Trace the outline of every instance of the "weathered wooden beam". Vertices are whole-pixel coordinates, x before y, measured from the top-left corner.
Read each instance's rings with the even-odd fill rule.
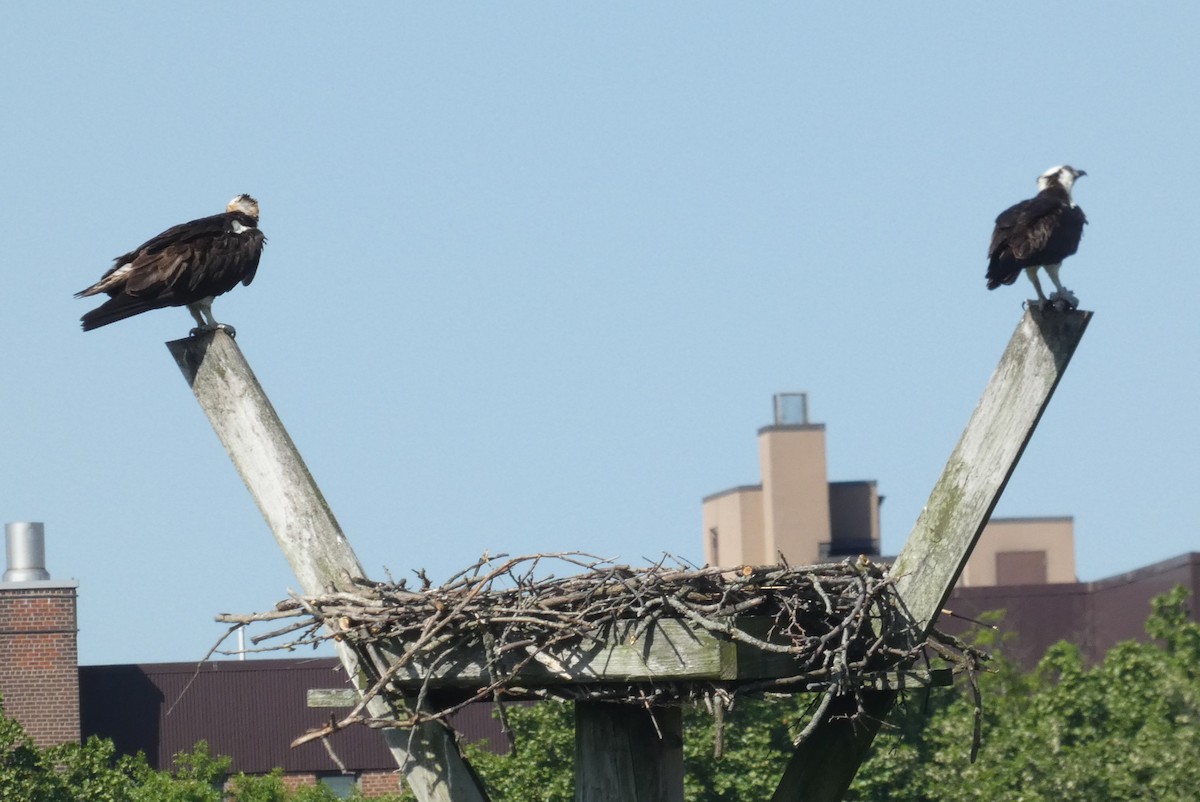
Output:
[[[575,707],[575,799],[579,802],[683,802],[683,755],[682,710],[677,707],[655,707],[652,711],[633,705],[596,702],[576,702]]]
[[[170,351],[259,508],[305,592],[320,594],[331,585],[341,590],[355,590],[349,583],[350,577],[363,577],[363,570],[298,451],[233,338],[221,330],[167,343]]]
[[[945,687],[953,684],[953,671],[949,668],[911,669],[865,674],[855,679],[859,687],[868,690],[914,690],[931,687]],[[308,689],[307,694],[307,706],[311,708],[353,708],[362,698],[356,690],[349,688],[332,688],[328,689]],[[821,691],[828,687],[827,682],[815,681],[807,683],[789,683],[778,687],[779,692],[798,691]],[[533,687],[545,688],[545,685],[536,686],[526,682],[506,696],[520,699],[523,695],[532,698],[541,698],[528,691]],[[438,680],[437,685],[440,692],[457,686]],[[468,688],[473,695],[483,683],[483,677]],[[398,682],[402,690],[409,690],[407,682]]]
[[[899,596],[923,634],[928,631],[952,589],[1082,337],[1093,313],[1030,310],[1023,316],[907,542],[891,570]],[[845,717],[857,709],[852,697],[836,698],[812,734],[795,750],[771,802],[837,802],[843,798],[897,694],[893,691],[880,691],[864,695],[865,715],[854,721]]]
[[[403,689],[418,689],[431,677],[440,688],[471,688],[489,684],[497,674],[517,676],[521,685],[531,687],[580,683],[622,683],[648,681],[734,680],[740,677],[785,676],[796,672],[783,669],[794,662],[785,655],[770,652],[765,655],[782,673],[770,674],[750,669],[765,667],[746,658],[739,660],[738,645],[699,627],[677,620],[665,619],[647,625],[636,621],[619,622],[596,639],[543,651],[534,646],[506,651],[494,664],[482,643],[449,646],[428,660],[418,657],[393,670],[392,686]],[[391,657],[398,658],[407,646],[401,641],[381,647]],[[739,662],[745,667],[739,674]]]
[[[351,708],[358,704],[361,698],[359,692],[350,688],[339,688],[321,689],[309,688],[306,693],[307,708]]]
[[[927,670],[917,669],[884,672],[880,674],[868,675],[863,677],[862,687],[876,691],[893,690],[915,690],[928,687],[945,687],[953,684],[953,670],[949,668],[935,668]]]
[[[1032,308],[1023,316],[999,364],[890,573],[896,580],[896,588],[910,615],[920,624],[922,634],[929,630],[949,596],[1051,398],[1092,317],[1092,312],[1045,312]]]
[[[352,590],[350,579],[364,577],[362,567],[296,448],[237,345],[225,331],[217,331],[166,343],[168,348],[261,511],[305,593],[316,596],[333,588]],[[449,729],[432,723],[410,730],[384,729],[382,735],[418,799],[424,802],[485,802],[487,796],[459,752]],[[356,652],[339,644],[338,652],[349,676],[361,687],[384,669],[378,654]],[[395,713],[381,695],[372,700],[367,711],[378,717]]]
[[[521,687],[530,688],[570,684],[709,681],[732,683],[788,678],[802,674],[802,665],[790,654],[762,649],[751,643],[736,641],[691,622],[674,619],[661,619],[648,624],[640,621],[620,621],[586,641],[542,650],[535,646],[508,650],[491,663],[483,643],[449,646],[431,659],[412,658],[393,671],[391,686],[406,691],[418,691],[432,679],[439,689],[476,689],[488,685],[498,676],[512,676]],[[891,682],[927,685],[929,676],[942,677],[928,672],[893,672],[883,675],[866,675],[862,683],[881,689]],[[773,619],[746,618],[736,621],[737,630],[766,638]],[[402,641],[381,648],[391,658],[399,658],[405,647]],[[808,689],[824,686],[817,679]]]
[[[842,800],[859,766],[865,758],[876,734],[897,696],[896,690],[866,692],[863,696],[863,709],[860,716],[857,700],[851,695],[835,696],[817,727],[794,752],[771,798],[771,802],[833,802]]]

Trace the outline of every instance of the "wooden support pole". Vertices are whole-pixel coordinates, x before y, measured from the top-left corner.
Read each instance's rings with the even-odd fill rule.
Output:
[[[1058,312],[1031,309],[1023,316],[999,364],[890,573],[896,578],[896,590],[924,635],[932,625],[949,596],[1051,398],[1092,317],[1092,311]]]
[[[680,707],[657,707],[651,712],[639,706],[598,702],[576,702],[575,707],[575,802],[683,802],[683,756],[682,711]]]
[[[876,734],[897,696],[897,690],[867,692],[863,694],[864,715],[852,719],[858,712],[858,701],[853,695],[835,696],[818,726],[794,752],[770,802],[836,802],[842,800],[859,766],[865,758]]]
[[[213,427],[259,507],[306,595],[319,595],[331,588],[353,590],[350,580],[364,577],[362,567],[293,443],[237,345],[225,331],[217,331],[166,343]],[[451,731],[439,724],[426,724],[412,730],[386,729],[381,733],[420,802],[486,802],[487,796],[459,752]],[[378,654],[358,653],[339,643],[338,653],[349,675],[361,690],[371,674],[378,674],[387,668]],[[373,716],[388,716],[395,713],[381,694],[373,698],[367,710]]]
[[[952,589],[1082,337],[1093,313],[1030,310],[1023,316],[909,538],[891,570],[901,602],[917,623],[922,636],[928,632]],[[845,715],[853,700],[836,699],[812,734],[795,750],[771,802],[837,802],[843,798],[896,694],[890,690],[864,695],[868,721],[850,722]]]

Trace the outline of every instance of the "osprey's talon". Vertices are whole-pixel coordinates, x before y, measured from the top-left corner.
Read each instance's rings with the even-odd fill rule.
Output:
[[[188,335],[194,337],[215,332],[219,330],[225,332],[232,338],[236,338],[236,329],[231,325],[220,323],[215,324],[199,326],[192,329]]]
[[[1061,290],[1053,292],[1049,297],[1053,308],[1058,311],[1065,311],[1077,309],[1079,303],[1077,297],[1068,289],[1064,287]]]

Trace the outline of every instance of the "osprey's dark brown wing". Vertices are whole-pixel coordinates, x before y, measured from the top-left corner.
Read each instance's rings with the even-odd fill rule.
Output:
[[[250,284],[256,272],[265,239],[253,217],[234,211],[199,219],[170,228],[132,251],[117,258],[113,266],[98,282],[77,294],[81,297],[105,293],[112,297],[82,317],[83,329],[90,330],[153,309],[191,304],[227,292],[239,283]]]
[[[1033,198],[1023,201],[1008,208],[997,217],[988,252],[989,264],[986,276],[988,289],[993,289],[1002,284],[1012,284],[1025,267],[1059,264],[1065,257],[1076,253],[1086,219],[1081,209],[1071,205],[1065,194],[1060,191],[1042,191]]]

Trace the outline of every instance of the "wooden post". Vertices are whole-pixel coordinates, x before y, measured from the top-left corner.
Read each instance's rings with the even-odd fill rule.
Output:
[[[1092,317],[1092,311],[1058,312],[1031,309],[1024,315],[945,468],[891,570],[898,593],[923,634],[927,632],[942,609],[1051,398]]]
[[[867,692],[863,694],[864,716],[858,719],[851,718],[857,711],[857,700],[851,695],[835,696],[818,726],[794,752],[770,802],[833,802],[842,800],[859,766],[865,758],[876,734],[897,696],[897,690]]]
[[[259,507],[306,595],[319,595],[331,588],[352,590],[350,579],[365,577],[363,570],[315,482],[237,345],[227,333],[220,330],[166,344]],[[412,730],[386,729],[381,733],[420,802],[486,802],[487,796],[459,752],[449,729],[430,723]],[[338,652],[347,672],[361,690],[369,675],[386,669],[378,654],[359,654],[339,643]],[[367,711],[378,717],[394,713],[381,694],[372,700]]]
[[[651,712],[639,706],[598,702],[576,702],[575,707],[575,798],[577,802],[683,802],[683,755],[682,710],[678,707],[657,707]]]
[[[1025,313],[899,557],[891,568],[898,594],[924,636],[932,625],[952,589],[1084,333],[1093,313],[1030,310]],[[886,691],[865,695],[866,712],[874,721],[851,722],[845,717],[851,700],[836,699],[812,735],[795,750],[771,802],[836,802],[844,796],[896,694]]]

